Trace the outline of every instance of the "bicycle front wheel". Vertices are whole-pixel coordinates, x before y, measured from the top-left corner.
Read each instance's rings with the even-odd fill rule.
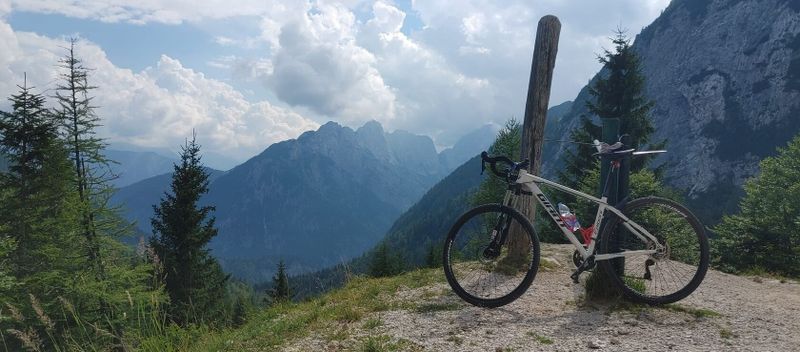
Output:
[[[633,200],[623,209],[623,214],[654,236],[663,247],[661,251],[651,254],[631,255],[620,258],[599,261],[600,266],[608,273],[615,285],[619,287],[626,298],[636,302],[654,305],[672,303],[682,299],[690,294],[699,286],[705,275],[709,264],[709,249],[707,237],[703,227],[699,221],[687,208],[671,200],[655,197],[647,197]],[[647,243],[635,235],[619,217],[609,220],[602,232],[598,246],[598,254],[618,253],[623,251],[652,250],[656,247],[653,243]]]
[[[459,218],[450,231],[444,244],[443,259],[445,275],[454,292],[465,301],[474,305],[484,307],[497,307],[510,303],[522,295],[531,284],[537,272],[540,256],[540,244],[531,224],[524,216],[514,209],[498,204],[487,204],[471,209]]]

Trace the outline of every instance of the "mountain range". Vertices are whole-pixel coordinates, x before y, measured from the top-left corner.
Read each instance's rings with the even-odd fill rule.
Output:
[[[255,281],[268,280],[277,262],[283,258],[292,273],[305,272],[345,262],[369,249],[382,238],[399,215],[417,201],[434,184],[452,171],[453,167],[486,148],[494,137],[495,128],[485,126],[471,133],[450,148],[438,153],[431,138],[403,131],[385,132],[379,123],[372,121],[355,130],[330,122],[313,131],[309,131],[294,139],[274,144],[258,155],[226,172],[210,170],[213,176],[209,193],[202,201],[215,206],[219,234],[211,243],[212,250],[227,271],[240,278]],[[163,174],[124,187],[114,196],[114,201],[127,209],[125,216],[136,223],[142,235],[151,233],[149,219],[152,215],[152,206],[168,188],[171,174]]]

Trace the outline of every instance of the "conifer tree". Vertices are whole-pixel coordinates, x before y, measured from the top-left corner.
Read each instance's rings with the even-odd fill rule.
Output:
[[[211,256],[207,247],[212,238],[217,235],[217,230],[214,226],[215,219],[212,214],[214,206],[200,206],[200,197],[208,192],[209,176],[201,163],[200,148],[194,137],[182,147],[181,162],[175,165],[171,186],[171,192],[166,192],[158,205],[154,205],[154,216],[151,220],[154,236],[151,240],[151,244],[161,260],[166,274],[166,290],[170,297],[169,316],[175,322],[183,325],[194,322],[213,321],[220,306],[228,276],[224,274],[217,260]]]
[[[46,248],[60,247],[71,241],[65,238],[70,224],[68,211],[70,170],[66,153],[59,138],[57,122],[52,114],[46,109],[44,96],[32,92],[25,79],[19,93],[10,97],[12,112],[0,112],[0,151],[8,157],[10,165],[8,171],[0,175],[0,187],[5,190],[7,197],[0,206],[0,224],[7,236],[15,242],[15,250],[10,254],[14,259],[16,277],[24,282],[34,274],[60,268],[53,260],[63,260],[53,253],[45,253]],[[50,282],[51,287],[61,287]]]
[[[273,286],[271,296],[274,302],[281,302],[288,301],[291,296],[288,280],[288,276],[286,270],[286,266],[283,260],[280,260],[277,267],[278,269],[273,279]]]
[[[108,183],[113,177],[109,167],[110,162],[104,155],[105,144],[101,138],[97,137],[95,129],[99,126],[100,119],[95,112],[95,107],[92,103],[91,91],[97,88],[88,83],[88,70],[75,55],[75,47],[77,39],[72,38],[67,53],[60,61],[59,66],[63,71],[60,75],[61,80],[56,87],[56,98],[59,105],[57,113],[61,120],[65,141],[70,154],[74,170],[74,187],[78,196],[82,233],[85,239],[88,264],[99,283],[106,279],[106,270],[101,251],[100,231],[116,227],[117,224],[104,222],[114,218],[109,214],[112,210],[107,204],[113,190]]]
[[[237,298],[235,302],[232,315],[231,322],[234,327],[238,327],[246,323],[247,319],[247,310],[244,302],[241,298]]]
[[[655,104],[644,95],[645,79],[641,71],[641,64],[637,54],[631,46],[630,42],[623,31],[618,30],[612,42],[615,46],[615,52],[607,51],[597,59],[603,66],[600,76],[588,90],[594,101],[587,101],[587,107],[590,113],[602,119],[609,118],[620,118],[620,135],[627,135],[622,142],[633,148],[640,149],[649,144],[649,149],[659,149],[665,147],[666,141],[650,143],[651,135],[655,131],[649,114]],[[599,166],[598,161],[591,155],[596,151],[593,146],[576,144],[575,149],[567,149],[564,159],[564,169],[558,173],[559,182],[575,189],[590,170]],[[570,133],[570,140],[579,143],[591,143],[593,139],[601,140],[601,126],[596,125],[586,116],[581,116],[579,126]],[[651,159],[641,157],[632,160],[631,171],[636,172],[646,167]],[[657,175],[662,171],[657,168]]]
[[[386,277],[396,275],[401,272],[400,258],[390,253],[389,246],[385,243],[381,243],[373,253],[369,266],[369,274],[373,277]]]
[[[616,118],[620,120],[620,136],[626,136],[622,141],[629,147],[640,149],[649,144],[649,149],[662,149],[667,142],[650,143],[650,139],[654,129],[649,115],[654,103],[644,96],[645,81],[638,56],[631,46],[630,42],[622,30],[618,30],[615,38],[611,40],[615,46],[615,52],[607,51],[597,59],[603,66],[600,76],[590,88],[589,92],[593,99],[586,103],[589,112],[601,119]],[[562,183],[573,188],[587,187],[587,181],[598,174],[599,163],[592,155],[596,150],[591,146],[579,144],[576,150],[567,152],[565,158],[565,169],[559,173],[559,178]],[[611,285],[605,271],[599,270],[591,273],[586,283],[587,297],[591,299],[604,299],[617,297],[618,293]],[[570,134],[571,139],[578,143],[590,143],[593,139],[601,140],[602,126],[596,126],[587,116],[582,116],[580,126]],[[579,219],[591,219],[596,208],[593,203],[579,202],[579,206],[575,210]],[[632,173],[644,172],[651,158],[639,157],[630,160],[630,169]],[[573,202],[575,197],[567,195],[563,198],[569,203]],[[592,188],[598,187],[596,183],[588,186]],[[659,167],[655,174],[662,174]]]
[[[428,268],[436,268],[442,266],[442,248],[441,244],[438,245],[430,242],[426,255],[425,262],[425,266]]]

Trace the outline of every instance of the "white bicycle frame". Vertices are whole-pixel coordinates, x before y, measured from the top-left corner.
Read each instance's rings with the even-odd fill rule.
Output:
[[[597,198],[588,194],[581,192],[529,173],[524,169],[519,171],[519,176],[516,182],[528,190],[558,226],[563,233],[585,260],[594,254],[598,236],[605,211],[610,211],[621,219],[623,226],[646,244],[653,244],[654,249],[622,251],[617,253],[598,254],[593,257],[596,261],[643,254],[652,255],[663,249],[663,245],[659,243],[656,237],[627,217],[618,209],[607,203],[607,197]],[[598,204],[598,210],[596,214],[591,240],[587,247],[569,230],[561,217],[540,188],[538,184],[544,184],[565,192],[591,201]],[[516,199],[513,191],[508,190],[502,204],[514,207]]]

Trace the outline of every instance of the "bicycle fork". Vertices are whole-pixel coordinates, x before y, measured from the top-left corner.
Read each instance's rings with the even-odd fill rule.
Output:
[[[504,214],[497,219],[497,221],[491,233],[491,241],[483,253],[484,258],[494,260],[500,255],[502,246],[505,245],[511,225],[512,216]],[[513,193],[509,189],[506,193],[503,203],[505,206],[512,207],[514,200]]]

